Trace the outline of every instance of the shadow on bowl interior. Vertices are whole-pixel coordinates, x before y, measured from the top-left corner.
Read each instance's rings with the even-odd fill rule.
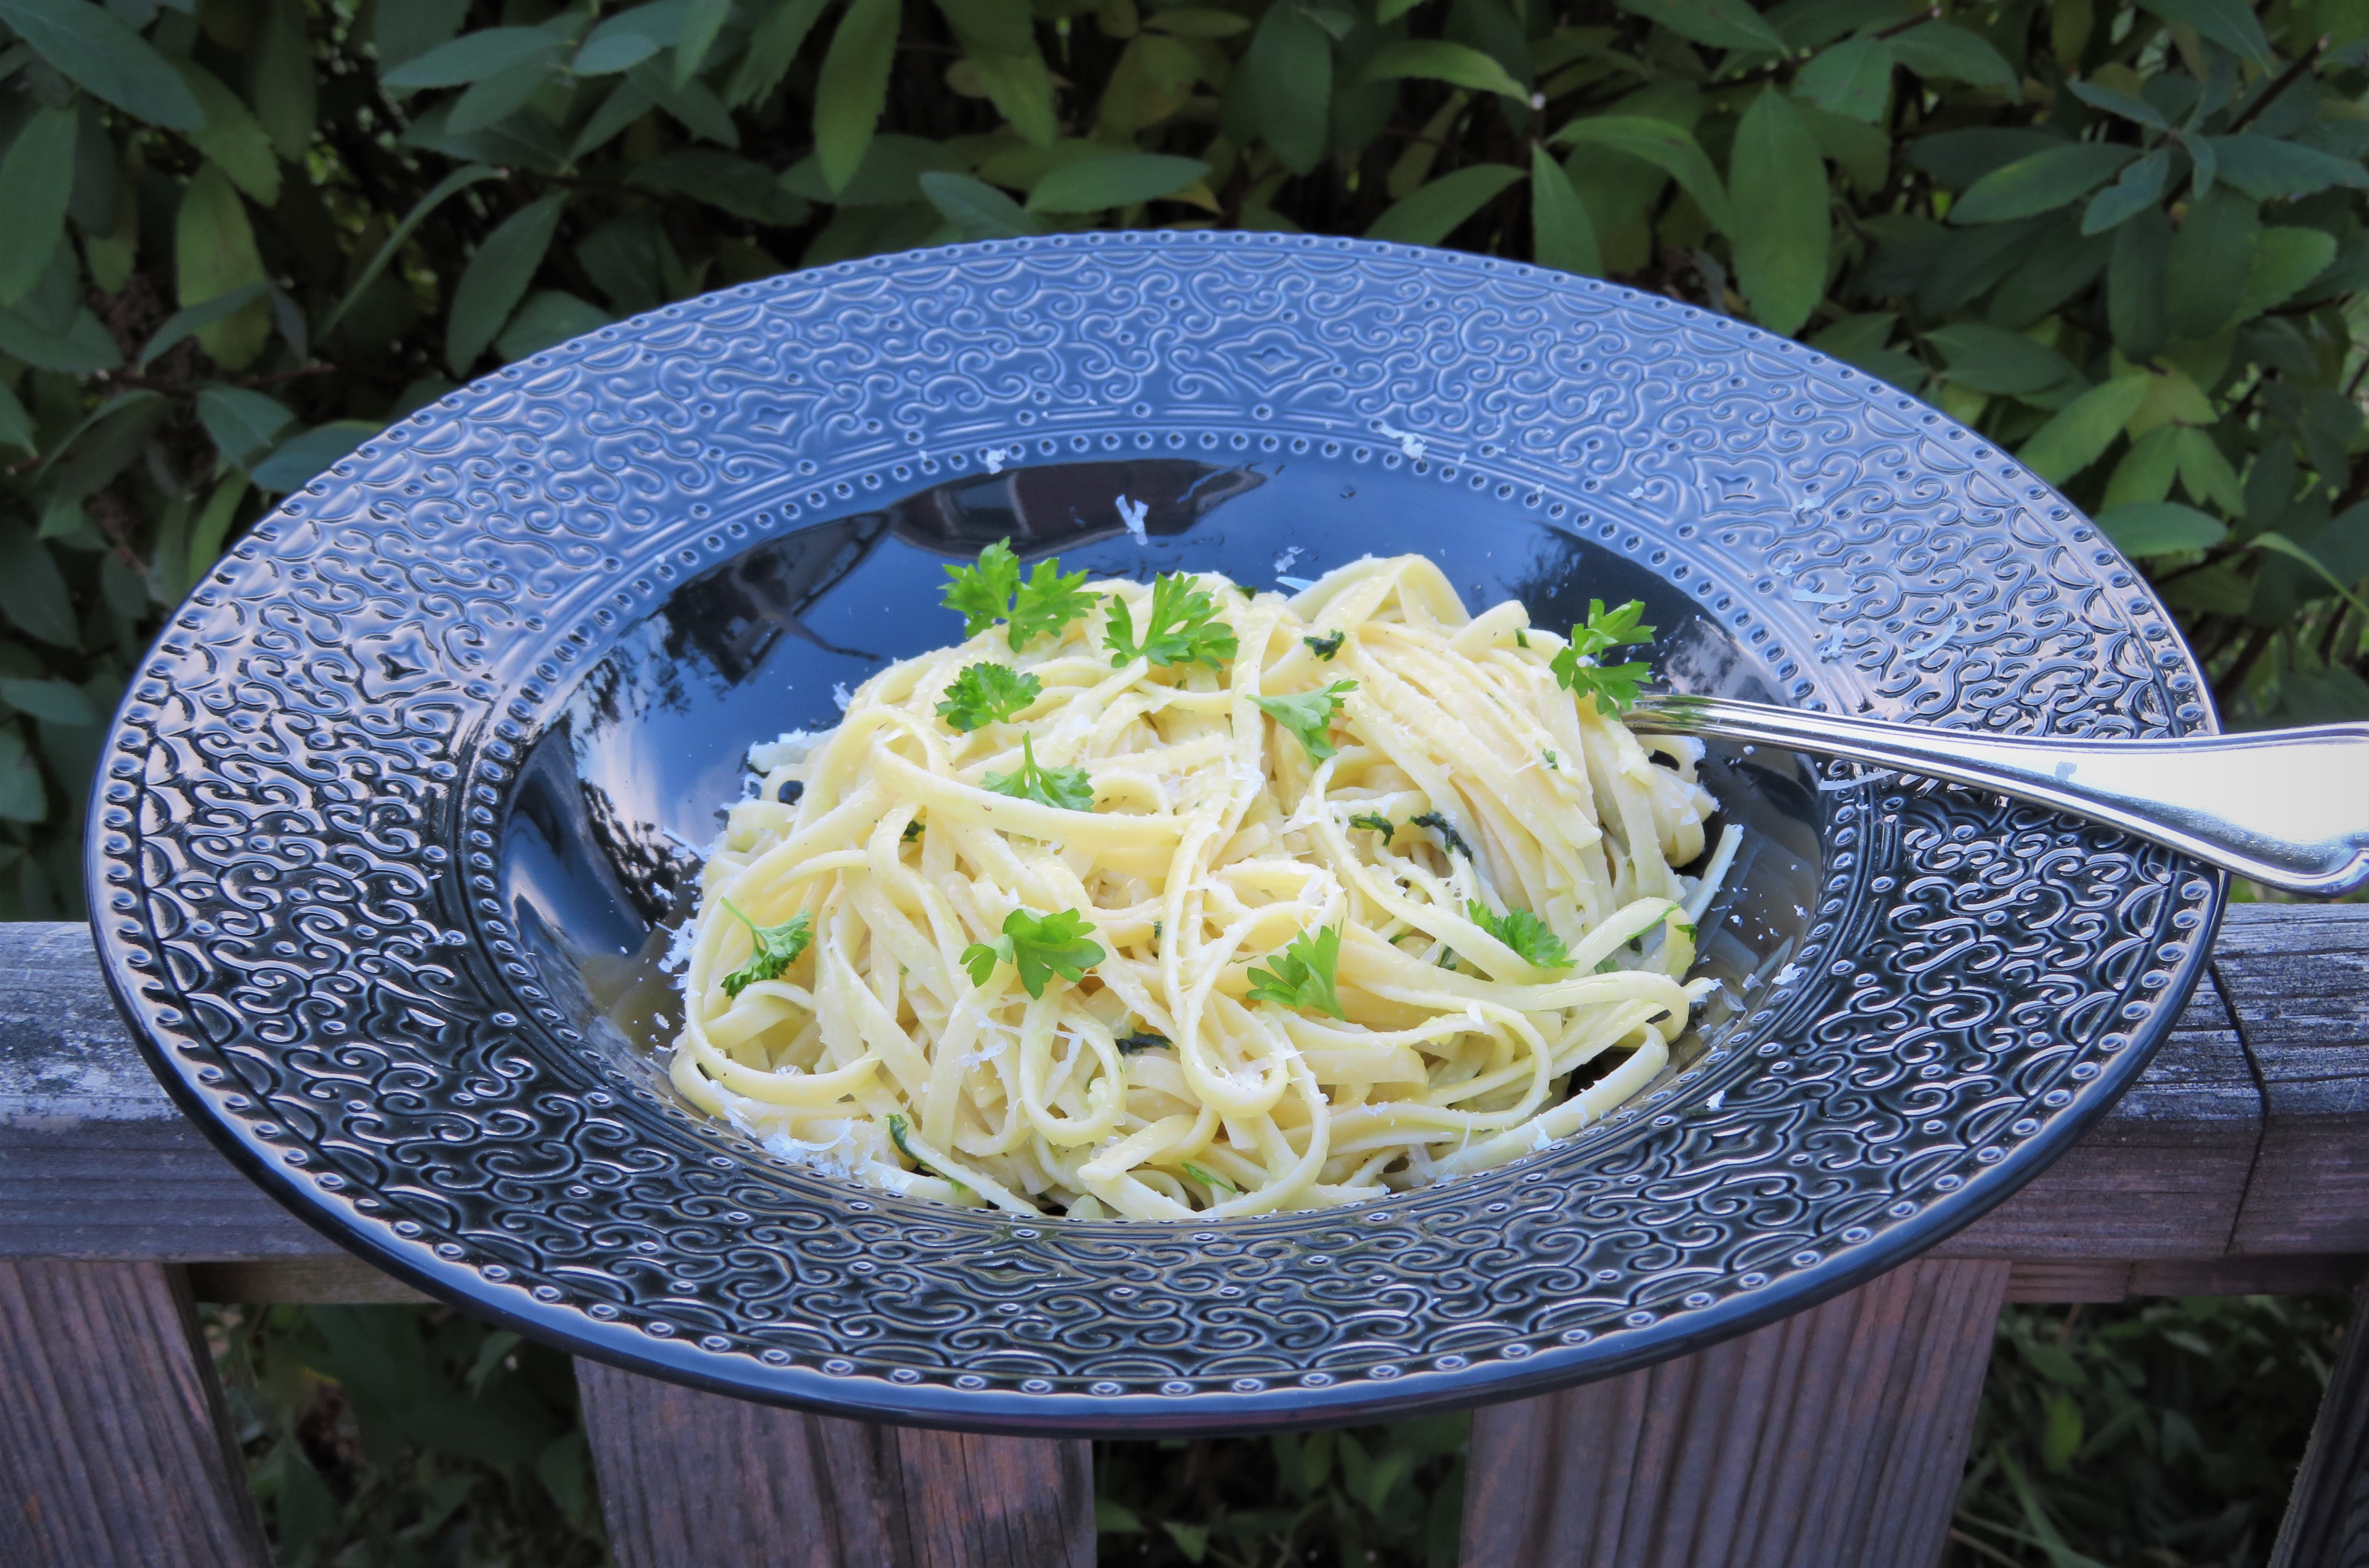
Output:
[[[1773,701],[1748,654],[1685,592],[1641,567],[1491,498],[1399,472],[1303,459],[1224,467],[1179,458],[1050,464],[967,476],[771,537],[683,586],[592,668],[524,760],[499,840],[503,899],[559,1005],[676,1115],[685,1115],[655,1055],[682,1013],[678,991],[660,963],[694,901],[700,856],[751,781],[744,758],[751,742],[837,723],[841,694],[891,662],[961,640],[961,618],[939,603],[944,568],[1008,536],[1024,563],[1058,551],[1066,569],[1144,579],[1173,569],[1213,570],[1260,587],[1317,575],[1366,555],[1425,554],[1439,564],[1474,612],[1510,597],[1526,602],[1535,624],[1562,627],[1585,618],[1589,600],[1645,601],[1657,674],[1676,690]],[[1701,773],[1726,821],[1745,829],[1740,858],[1707,919],[1698,972],[1720,979],[1674,1052],[1665,1080],[1694,1064],[1798,947],[1817,902],[1820,799],[1812,771],[1798,756],[1713,744]],[[1120,500],[1146,506],[1144,544],[1121,526]]]

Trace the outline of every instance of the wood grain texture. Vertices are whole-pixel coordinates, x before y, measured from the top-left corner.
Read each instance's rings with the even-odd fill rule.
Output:
[[[1463,1530],[1462,1568],[1922,1568],[1938,1561],[1948,1527],[2009,1265],[1988,1260],[1916,1261],[1849,1293],[1754,1333],[1644,1371],[1477,1413],[1473,1432]]]
[[[2235,1232],[2234,1252],[2369,1252],[2369,1142],[2360,1135],[2369,1117],[2369,905],[2282,906],[2276,918],[2234,919],[2226,922],[2212,962],[2261,1084],[2266,1117],[2260,1150]]]
[[[257,1568],[269,1560],[214,1375],[177,1271],[158,1264],[0,1261],[0,1483],[6,1511],[0,1533],[0,1563],[11,1568]]]
[[[189,1265],[188,1272],[193,1295],[199,1301],[261,1305],[286,1303],[313,1304],[427,1304],[434,1299],[355,1255],[340,1253],[332,1257]]]
[[[2271,1559],[2271,1568],[2369,1568],[2369,1285],[2357,1291],[2355,1310],[2330,1379]]]
[[[777,1568],[1093,1568],[1092,1451],[1087,1442],[990,1436],[883,1426],[746,1403],[578,1360],[578,1378],[612,1551],[619,1568],[703,1568],[720,1563],[762,1563]]]

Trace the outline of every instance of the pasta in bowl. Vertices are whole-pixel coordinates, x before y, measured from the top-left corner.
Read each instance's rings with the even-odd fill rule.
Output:
[[[1436,566],[1419,555],[1358,561],[1288,597],[1203,573],[1092,583],[992,546],[947,586],[969,640],[894,664],[855,691],[837,728],[751,748],[762,777],[705,862],[682,979],[687,1012],[669,1064],[678,1091],[780,1155],[908,1195],[1019,1213],[1158,1219],[1330,1207],[1487,1169],[1569,1136],[1654,1079],[1710,979],[1689,979],[1700,918],[1735,853],[1734,827],[1706,853],[1705,825],[1717,807],[1695,776],[1699,743],[1632,737],[1617,716],[1642,669],[1596,657],[1651,640],[1635,604],[1594,612],[1569,639],[1535,627],[1514,600],[1472,616]]]

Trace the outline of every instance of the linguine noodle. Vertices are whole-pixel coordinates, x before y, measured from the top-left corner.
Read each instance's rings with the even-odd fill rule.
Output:
[[[1565,645],[1509,601],[1472,618],[1435,565],[1410,555],[1345,567],[1291,598],[1195,578],[1239,643],[1228,660],[1153,666],[1104,647],[1116,604],[1146,625],[1154,589],[1116,579],[1085,586],[1085,612],[1015,652],[1001,627],[891,667],[863,685],[832,732],[755,752],[764,788],[737,807],[704,871],[670,1072],[681,1093],[784,1154],[900,1193],[1023,1213],[1149,1219],[1241,1215],[1350,1203],[1496,1165],[1572,1134],[1654,1079],[1708,980],[1688,980],[1697,920],[1735,850],[1730,829],[1700,882],[1674,870],[1700,857],[1711,799],[1694,779],[1699,742],[1636,737],[1550,668]],[[964,733],[941,715],[959,677],[981,663],[1036,678],[1024,708]],[[1099,959],[1027,980],[1004,933],[1064,910]],[[1082,811],[990,787],[1027,764],[1072,773]],[[1312,745],[1253,699],[1314,693]],[[795,958],[751,967],[757,931],[777,942],[797,920]],[[1304,979],[1335,941],[1329,988]]]

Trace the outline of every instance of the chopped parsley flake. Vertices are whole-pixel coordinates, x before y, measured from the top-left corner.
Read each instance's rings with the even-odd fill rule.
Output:
[[[1042,916],[1017,908],[1007,916],[996,942],[972,944],[959,957],[976,987],[985,985],[999,962],[1013,965],[1023,987],[1032,999],[1041,998],[1048,977],[1058,974],[1073,983],[1082,980],[1087,970],[1106,957],[1105,949],[1091,939],[1094,927],[1081,912],[1073,909]]]
[[[1154,668],[1197,662],[1216,670],[1237,654],[1238,638],[1230,625],[1216,619],[1216,604],[1193,577],[1183,574],[1163,574],[1155,580],[1143,635],[1137,641],[1130,611],[1124,600],[1110,599],[1105,641],[1116,669],[1139,657]]]
[[[908,1123],[903,1116],[892,1113],[885,1118],[892,1140],[900,1154],[928,1174],[935,1175],[951,1183],[958,1190],[967,1192],[973,1190],[959,1180],[933,1167],[916,1154],[908,1142]]]
[[[1550,770],[1559,771],[1559,761],[1557,754],[1552,749],[1547,749],[1542,751],[1543,759]]]
[[[1465,855],[1468,860],[1473,858],[1473,851],[1443,813],[1431,811],[1410,818],[1410,825],[1431,828],[1439,834],[1444,849]]]
[[[1321,659],[1329,661],[1334,658],[1345,640],[1345,632],[1336,631],[1323,636],[1306,636],[1300,640]]]
[[[753,954],[741,967],[723,976],[721,983],[727,996],[736,998],[750,984],[776,979],[803,952],[812,940],[808,915],[803,912],[781,924],[761,927],[726,898],[722,906],[748,926],[752,935]]]
[[[1082,767],[1041,767],[1033,757],[1033,738],[1024,734],[1022,767],[1010,773],[987,773],[982,782],[984,788],[1018,798],[1032,800],[1052,807],[1079,811],[1092,811],[1093,803],[1093,788],[1090,773]]]
[[[1386,840],[1395,832],[1395,827],[1388,817],[1378,812],[1354,814],[1349,819],[1349,826],[1354,829],[1369,830],[1382,833]]]
[[[1193,1162],[1185,1162],[1181,1163],[1182,1170],[1194,1180],[1213,1190],[1221,1190],[1230,1194],[1238,1193],[1240,1189],[1235,1185],[1222,1177]]]
[[[900,842],[910,843],[919,840],[923,830],[923,823],[917,818],[909,822],[902,833]]]
[[[1017,671],[992,662],[982,662],[965,668],[948,688],[945,698],[934,709],[955,730],[968,733],[992,723],[1010,721],[1037,699],[1043,688],[1035,674]]]
[[[1356,689],[1356,681],[1344,680],[1320,691],[1276,697],[1254,696],[1249,700],[1299,738],[1311,765],[1337,754],[1329,738],[1330,724],[1341,705],[1342,694]]]
[[[1144,1051],[1172,1047],[1173,1042],[1163,1036],[1146,1031],[1117,1037],[1114,1042],[1122,1054],[1134,1054]]]
[[[1272,969],[1249,968],[1249,999],[1273,1001],[1284,1006],[1319,1011],[1338,1018],[1345,1017],[1336,996],[1335,979],[1342,931],[1336,924],[1311,934],[1303,933],[1281,952],[1267,957]]]
[[[1568,967],[1574,963],[1568,950],[1559,935],[1532,911],[1516,909],[1501,917],[1494,915],[1478,900],[1468,900],[1467,910],[1472,921],[1534,967],[1544,968]]]

